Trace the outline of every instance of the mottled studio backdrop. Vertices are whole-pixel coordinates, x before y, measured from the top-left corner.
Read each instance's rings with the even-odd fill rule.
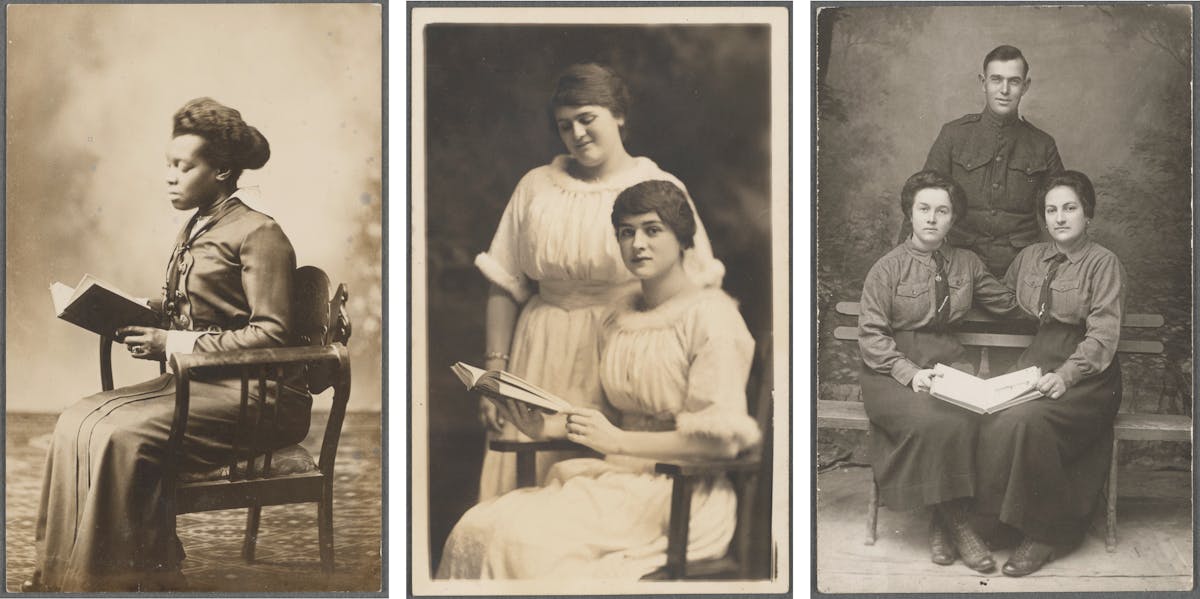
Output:
[[[73,286],[88,272],[138,296],[159,294],[174,238],[190,213],[175,211],[165,198],[165,148],[170,136],[173,113],[189,99],[208,95],[237,109],[270,140],[271,158],[263,169],[244,172],[240,185],[259,188],[261,199],[247,203],[278,220],[295,247],[299,264],[321,266],[335,282],[348,283],[354,332],[350,345],[355,378],[349,409],[380,410],[382,193],[381,8],[369,5],[7,5],[6,302],[6,408],[10,411],[57,411],[99,388],[96,335],[54,318],[48,287],[56,280]],[[114,351],[116,384],[132,383],[157,373],[156,364],[133,360],[122,347]]]
[[[558,72],[571,63],[590,60],[610,64],[625,76],[633,94],[627,148],[631,154],[648,156],[687,185],[713,242],[714,251],[727,267],[724,288],[739,300],[748,325],[754,333],[770,327],[769,100],[769,32],[766,26],[440,26],[426,28],[426,122],[429,341],[428,350],[430,393],[430,483],[431,551],[435,564],[450,527],[476,499],[484,432],[477,419],[477,405],[447,368],[457,360],[479,363],[484,345],[484,312],[487,283],[471,263],[475,255],[487,248],[506,203],[521,176],[565,151],[544,112]]]
[[[867,268],[894,245],[900,222],[899,191],[906,178],[921,168],[942,123],[983,110],[983,94],[977,77],[986,53],[1002,43],[1018,46],[1029,61],[1032,86],[1020,104],[1021,115],[1054,137],[1066,167],[1089,174],[1098,194],[1092,237],[1119,255],[1131,278],[1126,287],[1129,311],[1164,314],[1167,327],[1138,334],[1165,340],[1164,356],[1123,356],[1125,411],[1191,413],[1191,65],[1191,12],[1187,6],[877,7],[825,9],[818,18],[818,288],[820,324],[819,380],[823,394],[856,380],[859,361],[854,343],[830,342],[834,326],[855,324],[852,318],[836,316],[832,305],[839,300],[857,300]],[[1140,460],[1151,466],[1186,467],[1190,451],[1186,444],[1157,444],[1122,451],[1123,462]],[[854,444],[822,445],[822,464],[845,457]],[[838,435],[823,431],[823,441]]]

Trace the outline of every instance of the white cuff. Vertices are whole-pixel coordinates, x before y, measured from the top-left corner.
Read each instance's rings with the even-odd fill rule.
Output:
[[[498,261],[487,253],[481,253],[476,256],[474,264],[488,280],[505,290],[515,299],[518,304],[524,304],[533,294],[526,284],[518,277],[513,275]]]
[[[167,333],[167,338],[165,354],[169,361],[170,356],[176,353],[193,353],[196,341],[200,337],[209,334],[208,332],[169,330]]]

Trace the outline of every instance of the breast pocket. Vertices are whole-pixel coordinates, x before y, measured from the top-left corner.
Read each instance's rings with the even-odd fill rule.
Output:
[[[1036,315],[1039,299],[1040,289],[1044,279],[1044,275],[1039,275],[1031,274],[1025,276],[1018,285],[1017,294],[1019,304],[1027,310]]]
[[[1085,291],[1079,278],[1068,278],[1052,280],[1050,287],[1052,296],[1052,311],[1060,316],[1067,315],[1076,315],[1082,312]]]
[[[903,283],[897,286],[893,306],[893,312],[892,316],[894,322],[916,320],[930,312],[933,295],[929,283]]]
[[[987,165],[991,159],[990,155],[966,149],[960,149],[952,154],[951,158],[952,164],[952,178],[966,190],[977,190],[983,188],[983,179],[986,171],[983,167]],[[968,193],[968,200],[977,204],[985,199],[973,197]]]
[[[1037,189],[1044,181],[1048,173],[1048,167],[1044,161],[1036,161],[1030,158],[1014,155],[1008,166],[1006,179],[1005,183],[1008,189],[1001,202],[1000,209],[1012,212],[1033,212],[1035,208],[1034,194]]]
[[[950,321],[956,321],[962,317],[969,309],[973,302],[973,288],[969,277],[965,275],[959,275],[950,278],[949,282],[950,292],[950,301],[951,306]]]

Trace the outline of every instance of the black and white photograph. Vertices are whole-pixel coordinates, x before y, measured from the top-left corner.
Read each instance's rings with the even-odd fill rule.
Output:
[[[455,7],[410,4],[410,394],[410,581],[414,595],[580,594],[713,592],[782,593],[791,585],[790,393],[790,5],[783,3],[740,7],[592,6],[516,8],[494,3]]]
[[[5,585],[9,593],[321,593],[379,594],[384,586],[384,475],[387,464],[383,432],[384,84],[384,10],[381,4],[87,4],[6,4],[4,423],[5,453]]]
[[[1190,591],[1194,589],[1193,454],[1193,4],[943,5],[820,3],[812,7],[815,258],[815,415],[814,582],[821,593],[898,593]]]

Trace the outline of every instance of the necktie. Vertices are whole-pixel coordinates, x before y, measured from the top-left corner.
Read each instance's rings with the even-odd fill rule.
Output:
[[[1059,267],[1068,257],[1062,253],[1058,253],[1051,259],[1051,263],[1040,291],[1038,306],[1038,318],[1043,323],[1049,322],[1050,318],[1049,310],[1050,308],[1052,297],[1050,286],[1056,275]]]
[[[947,325],[950,311],[949,300],[949,292],[948,275],[945,256],[939,251],[934,251],[933,257],[936,264],[935,283],[936,292],[935,301],[935,318],[934,320],[936,328],[941,329]]]

